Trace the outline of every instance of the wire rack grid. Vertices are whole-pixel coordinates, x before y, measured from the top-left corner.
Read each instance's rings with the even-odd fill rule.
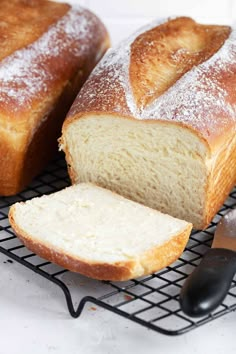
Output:
[[[211,244],[215,228],[221,216],[225,214],[228,210],[236,207],[236,187],[232,192],[227,200],[208,228],[201,232],[193,231],[187,246],[181,257],[172,265],[152,275],[124,282],[102,282],[93,280],[71,272],[47,261],[39,257],[27,249],[14,234],[8,222],[8,212],[10,205],[17,201],[22,201],[53,192],[63,188],[69,184],[65,161],[62,155],[58,154],[55,160],[33,182],[25,191],[13,197],[0,197],[0,252],[42,276],[60,287],[64,294],[69,312],[73,318],[78,318],[87,302],[95,304],[155,331],[168,335],[178,335],[198,327],[236,309],[236,278],[234,278],[227,296],[222,304],[211,314],[199,319],[194,319],[187,316],[181,311],[179,304],[179,293],[186,278],[194,269],[200,261],[203,255]]]

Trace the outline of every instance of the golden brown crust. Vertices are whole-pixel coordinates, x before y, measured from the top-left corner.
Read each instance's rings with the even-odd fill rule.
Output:
[[[13,121],[15,130],[21,129],[24,122],[29,121],[28,114],[35,110],[38,110],[44,100],[49,100],[54,93],[61,90],[73,77],[78,70],[83,70],[86,65],[93,67],[102,56],[109,46],[109,39],[105,28],[98,18],[89,11],[84,9],[76,10],[72,8],[62,17],[49,28],[51,29],[67,16],[69,22],[69,13],[73,13],[71,27],[76,25],[75,17],[77,13],[77,35],[75,30],[73,38],[66,33],[65,28],[65,24],[57,27],[53,36],[51,36],[53,41],[52,44],[46,36],[41,43],[41,47],[37,59],[33,58],[32,68],[29,68],[29,73],[23,73],[24,76],[12,75],[12,80],[8,79],[7,74],[5,82],[0,82],[0,122],[3,127],[6,123],[5,115],[8,115],[8,121]],[[19,65],[19,60],[15,60],[16,52],[7,57],[8,61],[4,61],[0,62],[0,68],[7,71],[9,64],[15,65]],[[27,56],[36,52],[34,46],[37,40],[22,48],[28,50]],[[36,81],[31,81],[29,74],[38,79],[38,87],[32,95],[30,85],[34,86]],[[83,20],[87,22],[86,35],[84,35],[83,30],[79,31],[79,23]],[[13,88],[18,97],[4,92],[7,84],[9,84],[9,91]],[[58,45],[59,42],[60,46],[57,53],[51,53],[53,44]],[[17,93],[21,91],[25,95],[29,93],[26,99],[20,100]],[[37,115],[32,123],[35,124],[39,120]],[[43,77],[41,77],[39,71],[43,71]],[[41,12],[37,9],[38,17]],[[81,27],[86,25],[82,21]],[[28,125],[24,128],[28,131]],[[41,36],[38,40],[43,40]],[[23,80],[18,80],[19,76]],[[19,70],[23,71],[21,66]],[[25,60],[25,56],[21,59]],[[47,45],[51,46],[48,49]],[[43,51],[45,45],[45,52]],[[25,85],[24,80],[27,82]],[[82,34],[83,38],[80,38]]]
[[[35,132],[29,144],[21,139],[23,135],[19,134],[18,143],[18,147],[14,146],[15,145],[9,138],[9,134],[2,132],[2,139],[0,142],[0,151],[2,154],[0,161],[4,173],[0,174],[0,194],[5,196],[14,195],[25,188],[31,181],[54,156],[58,149],[57,139],[60,135],[61,131],[61,127],[65,117],[78,92],[92,69],[88,63],[83,70],[79,70],[72,81],[69,82],[66,87],[58,98],[57,102],[46,120],[43,121]]]
[[[224,43],[230,32],[230,28],[225,26],[201,25],[189,18],[180,17],[168,22],[166,22],[138,36],[131,45],[130,68],[129,72],[131,85],[133,90],[137,105],[143,107],[149,104],[162,94],[189,70],[210,58]]]
[[[9,195],[14,194],[15,190],[17,190],[16,185],[18,188],[20,172],[22,161],[22,156],[23,152],[21,149],[22,143],[21,134],[19,137],[15,137],[11,138],[10,134],[4,130],[0,129],[0,167],[1,171],[0,176],[0,195]]]
[[[210,170],[208,181],[206,197],[206,205],[203,225],[199,228],[203,229],[207,227],[224,202],[230,192],[236,183],[236,136],[233,131],[230,136],[226,141],[223,147],[217,156],[214,156],[213,161],[213,166]]]
[[[67,4],[59,4],[55,2],[51,2],[44,0],[1,0],[0,15],[0,60],[10,55],[14,52],[24,47],[37,40],[48,28],[51,25],[64,15],[69,10],[70,6]]]
[[[169,265],[177,259],[183,251],[188,241],[192,226],[188,224],[185,230],[181,233],[171,238],[168,242],[149,251],[144,254],[140,261],[135,259],[125,262],[117,262],[113,264],[86,261],[72,256],[61,251],[53,249],[49,245],[37,242],[31,234],[31,236],[24,232],[17,224],[14,219],[15,206],[11,206],[9,214],[9,221],[15,233],[27,248],[41,257],[67,269],[71,271],[79,273],[92,278],[101,280],[124,281],[133,278],[153,273]]]
[[[146,121],[151,120],[157,122],[164,121],[168,124],[175,124],[184,126],[193,131],[207,146],[211,152],[217,150],[220,145],[224,143],[225,137],[231,135],[231,131],[236,129],[235,110],[236,58],[233,53],[236,49],[235,36],[228,40],[232,28],[225,26],[201,25],[188,18],[182,17],[154,27],[150,30],[143,30],[141,34],[128,40],[115,50],[109,52],[106,57],[89,78],[71,108],[65,126],[74,119],[79,119],[87,113],[104,113]]]
[[[186,228],[181,234],[177,235],[167,242],[160,246],[148,251],[142,258],[142,265],[145,266],[145,274],[149,274],[157,271],[173,263],[180,257],[186,246],[192,229],[192,225],[188,224]]]
[[[76,29],[69,39],[64,29],[64,24],[55,28],[53,38],[61,44],[63,39],[63,46],[59,46],[59,50],[52,54],[46,52],[36,58],[32,64],[32,72],[24,74],[21,81],[18,80],[18,72],[15,66],[16,74],[16,81],[7,78],[8,82],[0,80],[0,171],[0,195],[13,195],[22,190],[52,157],[57,149],[57,140],[59,136],[63,120],[76,95],[98,60],[102,57],[109,45],[108,35],[102,23],[93,14],[86,10],[71,10],[68,5],[49,3],[43,0],[26,1],[17,1],[17,4],[21,4],[24,18],[24,6],[28,7],[26,13],[32,12],[27,28],[34,32],[31,22],[35,16],[41,17],[41,5],[47,9],[41,21],[38,20],[36,33],[43,32],[52,22],[52,26],[57,25],[56,19],[63,19],[69,14],[68,9],[73,12],[73,22],[67,30],[73,30],[74,25]],[[37,84],[35,93],[25,82],[34,83],[40,73],[34,72],[34,68],[41,66],[44,74]],[[37,39],[32,44],[38,43],[37,37],[30,35],[21,44],[28,45],[30,39]],[[14,29],[9,16],[4,20],[9,22],[9,28]],[[15,53],[6,58],[9,62],[14,61]],[[5,60],[0,65],[0,73],[4,71]],[[47,38],[41,46],[46,50]],[[79,28],[85,26],[85,33],[80,32]],[[31,46],[27,46],[28,53],[31,54]],[[24,69],[24,60],[20,69]],[[15,90],[16,95],[9,94]],[[4,6],[1,12],[4,13]],[[85,50],[81,49],[84,45]]]

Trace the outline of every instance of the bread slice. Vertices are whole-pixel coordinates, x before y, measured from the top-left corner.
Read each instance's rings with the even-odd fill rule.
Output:
[[[10,208],[9,219],[13,229],[25,245],[38,255],[70,270],[96,279],[121,281],[145,275],[157,271],[175,261],[181,254],[188,240],[192,225],[186,222],[161,213],[120,196],[110,191],[91,184],[81,183],[50,195],[15,204]]]

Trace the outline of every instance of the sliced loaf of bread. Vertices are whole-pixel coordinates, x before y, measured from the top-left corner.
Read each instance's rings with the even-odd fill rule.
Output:
[[[81,183],[47,196],[47,195],[24,202],[16,203],[10,208],[9,217],[12,228],[25,245],[31,250],[40,256],[72,271],[77,272],[93,278],[104,280],[126,280],[155,272],[175,261],[181,254],[188,240],[192,225],[182,220],[177,219],[124,198],[110,191],[91,184]]]
[[[198,24],[193,20],[184,16],[151,23],[114,48],[110,49],[87,80],[71,108],[64,123],[59,147],[65,152],[69,172],[72,183],[91,182],[152,208],[192,223],[196,229],[205,229],[213,218],[236,183],[236,27],[232,28],[224,26]]]

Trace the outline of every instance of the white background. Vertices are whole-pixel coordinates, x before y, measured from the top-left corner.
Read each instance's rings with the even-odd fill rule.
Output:
[[[114,44],[142,25],[158,17],[162,17],[180,15],[190,16],[199,21],[219,24],[232,23],[236,18],[236,0],[72,0],[71,3],[80,4],[89,8],[102,18],[110,32]]]
[[[102,309],[92,310],[90,304],[85,308],[81,317],[73,320],[68,314],[62,293],[56,286],[14,262],[13,264],[6,262],[6,257],[0,254],[0,354],[32,354],[44,354],[48,353],[69,354],[121,354],[150,354],[190,354],[201,354],[232,354],[236,352],[236,313],[232,313],[180,337],[167,337],[146,329],[129,321]],[[103,20],[109,29],[113,43],[115,43],[143,24],[155,18],[173,15],[190,15],[199,20],[211,23],[231,23],[236,15],[236,1],[228,0],[221,1],[207,0],[117,0],[76,0],[71,2],[83,4],[96,12]],[[81,285],[81,294],[84,289]]]

